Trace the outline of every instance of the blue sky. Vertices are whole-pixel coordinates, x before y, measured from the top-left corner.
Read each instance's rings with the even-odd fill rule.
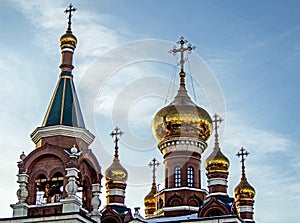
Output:
[[[174,90],[168,95],[168,89],[172,76],[174,67],[169,65],[176,60],[165,51],[165,47],[176,42],[182,35],[197,47],[190,59],[197,103],[205,108],[212,114],[216,112],[221,113],[226,120],[222,127],[222,149],[231,162],[228,192],[232,195],[233,188],[238,184],[240,176],[239,161],[235,155],[242,145],[250,152],[246,165],[249,182],[256,188],[255,218],[257,222],[273,223],[292,222],[297,222],[300,196],[300,177],[299,173],[300,161],[299,141],[300,129],[297,125],[300,121],[299,91],[300,25],[300,1],[123,1],[104,1],[72,1],[78,10],[73,17],[73,32],[79,40],[74,58],[74,74],[79,96],[87,127],[96,135],[96,140],[91,146],[102,166],[103,172],[111,162],[113,146],[109,133],[115,125],[126,130],[121,145],[120,156],[129,172],[128,187],[126,201],[128,207],[143,206],[143,198],[150,190],[151,172],[147,165],[153,156],[162,161],[160,153],[155,147],[156,143],[152,135],[151,120],[155,112],[164,105],[164,99],[170,100],[176,91],[177,83],[173,83]],[[0,204],[0,217],[11,217],[12,211],[8,205],[17,202],[16,192],[17,188],[16,178],[18,158],[22,151],[28,153],[35,148],[29,137],[30,133],[41,124],[58,78],[60,61],[59,38],[66,30],[66,16],[62,13],[70,1],[33,1],[5,0],[0,2],[0,73],[0,97],[1,101],[0,112],[1,126],[0,126],[2,154],[0,160],[3,165],[1,170],[0,196],[4,202]],[[143,52],[126,51],[128,46],[137,46],[142,43],[148,44],[148,51],[162,49],[153,53],[153,60],[131,61],[131,57],[143,55]],[[119,53],[123,56],[119,61],[122,66],[113,71],[118,61],[109,59]],[[161,166],[158,170],[158,181],[161,182],[163,170]],[[224,108],[213,109],[217,102],[224,103]],[[211,144],[203,155],[203,160],[210,154]],[[203,171],[202,187],[206,187],[205,171]],[[188,84],[188,92],[193,95],[192,85]],[[156,47],[151,48],[151,40],[155,40]],[[202,68],[198,68],[192,61],[201,64]],[[92,92],[95,96],[93,101],[89,100]],[[212,95],[217,97],[216,101],[211,100]]]

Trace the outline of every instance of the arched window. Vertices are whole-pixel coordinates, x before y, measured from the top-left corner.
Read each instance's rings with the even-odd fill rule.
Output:
[[[189,166],[187,170],[187,181],[188,187],[194,187],[194,168],[191,166]]]
[[[181,170],[179,166],[177,166],[175,167],[174,176],[174,186],[177,187],[181,187]]]

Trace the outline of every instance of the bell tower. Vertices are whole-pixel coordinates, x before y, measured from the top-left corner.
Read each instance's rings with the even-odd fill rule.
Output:
[[[13,212],[13,217],[20,217],[33,218],[49,216],[62,215],[69,213],[74,213],[80,215],[84,213],[85,222],[91,222],[93,218],[96,222],[100,222],[100,215],[99,208],[101,203],[99,198],[102,177],[101,168],[95,156],[89,146],[94,141],[94,135],[86,129],[75,87],[73,80],[73,56],[77,43],[77,39],[72,32],[71,25],[72,15],[76,10],[71,3],[65,11],[68,16],[68,24],[66,32],[60,37],[60,45],[62,58],[62,62],[60,66],[61,71],[59,76],[58,81],[41,127],[37,127],[30,136],[36,148],[26,155],[22,152],[18,165],[19,169],[18,178],[19,188],[17,192],[18,198],[18,203],[11,205]]]

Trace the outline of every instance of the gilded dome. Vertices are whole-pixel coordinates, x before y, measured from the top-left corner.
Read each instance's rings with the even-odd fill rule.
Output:
[[[74,49],[76,46],[77,42],[77,38],[71,33],[73,32],[67,32],[61,36],[60,40],[60,44],[61,48],[70,48]]]
[[[237,201],[238,200],[253,200],[255,196],[255,190],[248,182],[246,178],[242,178],[240,182],[236,188],[234,190],[234,195]]]
[[[192,101],[188,95],[186,90],[184,84],[181,84],[177,94],[172,102],[168,105],[157,112],[152,121],[153,130],[155,134],[156,139],[160,142],[172,136],[192,137],[202,139],[200,140],[206,141],[211,134],[212,128],[212,120],[210,116],[207,111],[202,108],[198,106]]]
[[[230,162],[227,157],[223,154],[219,148],[215,148],[211,154],[205,161],[205,167],[208,172],[217,172],[215,171],[227,172],[229,168],[230,164]]]
[[[106,170],[104,174],[105,178],[106,176],[107,181],[109,181],[113,183],[126,183],[128,176],[127,170],[121,165],[119,159],[115,157],[112,164]]]
[[[151,191],[148,193],[149,194],[145,196],[144,200],[144,204],[146,208],[154,204],[155,206],[156,201],[154,196],[157,192],[156,188],[156,184],[152,184]]]

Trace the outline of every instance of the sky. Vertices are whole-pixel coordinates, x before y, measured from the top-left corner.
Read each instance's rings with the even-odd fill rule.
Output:
[[[97,138],[90,147],[99,159],[103,174],[112,161],[113,139],[108,136],[115,126],[119,126],[125,133],[120,142],[120,160],[129,172],[126,194],[126,205],[131,208],[143,206],[143,198],[151,189],[151,171],[148,164],[154,156],[162,163],[163,159],[152,133],[151,120],[157,111],[171,101],[178,87],[178,69],[176,57],[168,53],[181,35],[197,47],[186,62],[188,92],[193,99],[211,114],[218,113],[225,119],[220,128],[222,150],[231,162],[228,186],[228,193],[233,197],[233,191],[240,178],[240,161],[235,155],[242,146],[251,153],[246,160],[246,172],[248,180],[256,191],[254,217],[257,222],[271,223],[295,222],[299,220],[297,209],[300,205],[300,139],[300,118],[299,85],[300,33],[300,1],[257,1],[218,0],[186,1],[118,1],[114,0],[86,1],[73,0],[72,4],[78,9],[72,19],[72,29],[78,40],[74,58],[74,79],[86,126]],[[2,0],[0,4],[0,102],[0,144],[2,148],[0,175],[0,217],[11,217],[12,211],[9,205],[17,202],[17,163],[23,150],[27,154],[35,148],[30,136],[34,129],[41,125],[57,81],[61,59],[59,44],[59,38],[66,30],[67,19],[63,12],[70,2],[61,0],[41,1]],[[157,169],[157,182],[163,184],[163,164]],[[202,157],[202,163],[212,150],[213,137]],[[202,165],[202,187],[206,188],[205,170]],[[101,198],[103,207],[105,203],[105,189],[103,186]]]

